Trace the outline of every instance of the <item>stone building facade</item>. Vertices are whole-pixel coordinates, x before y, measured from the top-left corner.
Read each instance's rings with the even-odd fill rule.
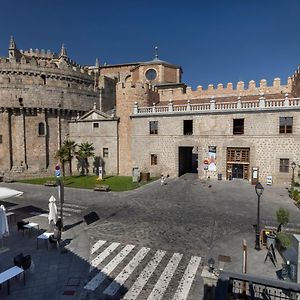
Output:
[[[133,167],[157,177],[162,173],[177,177],[187,172],[195,172],[202,178],[222,176],[224,180],[237,178],[254,182],[266,182],[268,177],[275,183],[290,183],[292,174],[291,162],[299,163],[300,131],[299,111],[300,105],[300,68],[284,84],[276,77],[270,86],[264,79],[257,83],[251,81],[247,83],[209,85],[207,89],[200,86],[193,90],[182,82],[182,70],[180,66],[160,60],[157,53],[152,61],[113,65],[100,65],[97,60],[95,66],[81,66],[68,58],[65,48],[61,48],[60,54],[39,50],[22,51],[17,49],[15,42],[11,38],[8,57],[0,59],[0,173],[9,175],[30,176],[37,174],[53,174],[54,167],[57,162],[54,155],[66,137],[78,143],[85,142],[92,142],[95,148],[95,158],[90,160],[91,173],[101,164],[106,174],[131,175]]]

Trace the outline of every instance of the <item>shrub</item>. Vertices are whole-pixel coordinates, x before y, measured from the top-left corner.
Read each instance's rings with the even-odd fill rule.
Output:
[[[290,196],[293,200],[297,201],[299,198],[300,197],[299,192],[297,189],[291,189],[290,192]]]
[[[283,208],[279,208],[276,213],[277,218],[277,222],[280,224],[284,225],[288,223],[289,221],[289,212],[288,210]]]
[[[281,246],[285,248],[290,248],[292,245],[292,236],[289,234],[285,234],[287,233],[279,232],[281,233],[277,233],[277,238],[280,242]]]

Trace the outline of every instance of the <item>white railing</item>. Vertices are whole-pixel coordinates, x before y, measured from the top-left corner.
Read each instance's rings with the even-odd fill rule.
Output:
[[[240,97],[234,102],[216,102],[214,98],[211,99],[209,103],[190,104],[189,99],[186,104],[174,105],[172,100],[169,101],[168,105],[164,106],[156,106],[154,103],[153,106],[145,107],[140,107],[135,102],[133,115],[142,114],[150,114],[183,113],[196,112],[229,111],[258,110],[272,109],[285,108],[300,107],[300,98],[288,98],[286,94],[286,97],[281,99],[266,99],[262,95],[258,100],[248,101],[241,101]]]

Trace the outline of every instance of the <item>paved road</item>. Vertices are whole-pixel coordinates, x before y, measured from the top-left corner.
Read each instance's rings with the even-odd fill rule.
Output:
[[[257,198],[253,186],[243,181],[214,181],[202,182],[189,173],[179,179],[170,179],[163,187],[158,181],[149,184],[137,190],[120,193],[107,193],[65,188],[65,201],[66,225],[72,225],[81,220],[87,213],[95,211],[100,219],[84,228],[90,239],[90,264],[94,266],[86,283],[86,289],[92,290],[97,299],[108,299],[107,296],[117,295],[118,300],[125,292],[125,299],[160,299],[164,290],[163,299],[198,299],[202,292],[201,270],[203,264],[207,264],[208,258],[213,257],[217,260],[218,255],[230,256],[232,262],[224,267],[235,272],[241,270],[241,243],[244,238],[252,250],[255,235],[252,227],[256,222]],[[280,207],[288,208],[290,212],[290,222],[300,223],[299,212],[287,195],[287,190],[281,187],[266,187],[261,201],[261,219],[276,222],[276,210]],[[25,192],[23,198],[13,202],[28,204],[47,210],[50,194],[58,195],[56,188],[27,185],[14,183],[8,186]],[[253,261],[258,260],[258,264],[250,263],[249,272],[272,276],[274,270],[260,264],[263,258],[253,253],[252,257]],[[101,268],[102,272],[98,273],[96,268]],[[111,279],[117,279],[113,284]],[[166,284],[166,277],[170,280]],[[119,288],[124,281],[125,285]]]

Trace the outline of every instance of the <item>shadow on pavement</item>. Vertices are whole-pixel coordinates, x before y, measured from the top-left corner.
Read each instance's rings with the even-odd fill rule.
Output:
[[[13,222],[9,224],[10,232],[9,237],[5,238],[2,244],[10,250],[0,253],[0,273],[14,266],[13,258],[21,253],[25,255],[30,255],[33,263],[26,272],[26,283],[24,286],[23,277],[10,279],[10,293],[8,296],[7,282],[2,284],[0,291],[0,300],[24,299],[33,300],[49,299],[53,300],[68,299],[76,299],[80,300],[89,299],[89,294],[94,293],[83,288],[95,275],[100,276],[106,279],[102,283],[95,291],[100,297],[96,299],[111,299],[117,300],[121,298],[118,294],[110,298],[106,298],[102,295],[102,291],[114,280],[102,272],[98,269],[90,273],[90,260],[89,240],[84,231],[84,226],[80,226],[83,221],[73,224],[67,232],[63,232],[61,245],[58,249],[53,244],[48,248],[47,242],[41,241],[37,245],[37,236],[47,228],[48,223],[46,218],[41,218],[40,229],[23,234],[17,231],[17,225]],[[31,208],[26,210],[31,213]],[[23,209],[21,213],[25,213]]]

